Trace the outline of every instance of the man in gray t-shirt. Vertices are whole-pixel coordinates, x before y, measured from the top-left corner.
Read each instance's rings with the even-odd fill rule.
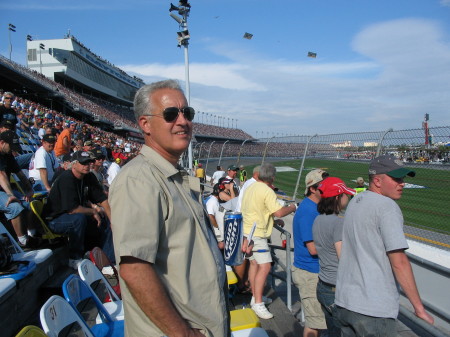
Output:
[[[337,314],[341,326],[342,336],[358,336],[369,335],[396,336],[396,320],[399,308],[399,295],[396,285],[397,281],[412,304],[416,315],[429,323],[433,323],[433,318],[425,311],[418,292],[409,260],[404,252],[408,247],[403,230],[403,217],[400,209],[394,200],[400,199],[405,184],[403,180],[405,176],[415,176],[415,172],[404,167],[394,156],[385,155],[375,158],[369,165],[369,190],[361,193],[354,197],[349,204],[344,220],[343,239],[341,258],[339,262],[335,302],[338,307]],[[381,325],[380,320],[385,321]]]

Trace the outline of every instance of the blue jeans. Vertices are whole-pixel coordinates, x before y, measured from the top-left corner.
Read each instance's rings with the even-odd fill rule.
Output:
[[[19,202],[13,202],[11,203],[7,206],[5,206],[8,199],[9,199],[8,195],[4,192],[0,190],[0,212],[3,212],[7,220],[11,220],[15,218],[25,209],[30,210],[30,208],[29,203],[23,200],[23,195],[17,191],[13,190],[13,194],[21,201]]]
[[[334,302],[335,300],[335,287],[328,286],[319,281],[317,287],[317,298],[321,306],[325,316],[327,327],[329,337],[341,337],[341,331],[339,322],[336,317],[336,306]]]
[[[69,214],[65,213],[52,220],[50,220],[48,224],[50,229],[56,233],[61,234],[65,234],[69,236],[69,257],[72,259],[82,259],[86,250],[85,241],[96,242],[98,245],[105,253],[112,263],[115,263],[115,257],[111,229],[108,221],[102,221],[101,225],[98,228],[90,216],[79,213]],[[89,233],[94,233],[96,234],[86,235],[88,227],[90,227]],[[93,247],[89,247],[91,250]]]
[[[338,320],[341,326],[342,337],[357,337],[361,336],[368,337],[397,337],[396,320],[392,318],[381,318],[363,315],[346,309],[338,306],[337,305],[336,310]]]

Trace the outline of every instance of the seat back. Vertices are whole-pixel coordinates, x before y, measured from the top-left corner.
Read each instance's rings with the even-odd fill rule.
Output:
[[[44,332],[50,337],[57,337],[61,331],[70,328],[77,329],[83,332],[86,337],[95,337],[87,325],[71,305],[61,297],[53,294],[41,308],[40,313],[40,319]]]
[[[30,325],[25,327],[15,336],[18,337],[47,337],[43,330],[36,326]]]
[[[96,287],[100,281],[104,286],[106,290],[107,295],[114,301],[119,301],[120,299],[115,292],[105,277],[98,269],[90,260],[84,259],[78,267],[78,272],[82,280],[86,282],[86,283],[97,295],[103,301],[103,296],[97,294]]]
[[[63,292],[65,298],[78,312],[85,321],[89,321],[92,317],[96,317],[98,313],[104,323],[110,322],[114,321],[113,320],[110,315],[105,308],[96,295],[81,278],[77,275],[72,274],[65,280],[62,286]],[[94,304],[97,310],[96,311],[95,316],[90,312],[92,308],[92,304]]]
[[[62,237],[64,237],[64,235],[53,233],[50,229],[45,222],[42,217],[43,206],[44,206],[43,202],[39,200],[34,200],[30,202],[30,207],[32,211],[40,223],[44,232],[43,237],[42,235],[43,238],[51,241],[52,240]]]
[[[94,247],[90,252],[90,260],[96,265],[99,270],[103,273],[103,268],[107,267],[111,268],[114,276],[112,277],[116,280],[116,284],[115,286],[111,285],[114,290],[117,294],[119,298],[121,297],[121,293],[119,281],[119,277],[118,272],[115,266],[111,263],[109,259],[101,248],[97,247]],[[105,278],[108,280],[107,276]]]

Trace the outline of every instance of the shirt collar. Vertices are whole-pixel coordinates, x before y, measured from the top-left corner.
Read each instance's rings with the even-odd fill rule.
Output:
[[[166,178],[168,178],[178,173],[180,173],[183,175],[188,173],[179,165],[175,167],[158,153],[150,147],[144,144],[141,149],[140,152],[147,160],[151,161]]]

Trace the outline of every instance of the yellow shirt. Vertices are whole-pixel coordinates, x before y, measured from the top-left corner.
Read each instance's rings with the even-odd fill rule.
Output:
[[[254,234],[254,236],[265,238],[270,237],[272,232],[274,220],[272,214],[283,207],[278,203],[276,193],[268,186],[262,182],[256,182],[247,188],[245,191],[242,202],[241,210],[243,217],[244,231],[244,235],[248,235],[254,223],[256,222],[256,228]]]

